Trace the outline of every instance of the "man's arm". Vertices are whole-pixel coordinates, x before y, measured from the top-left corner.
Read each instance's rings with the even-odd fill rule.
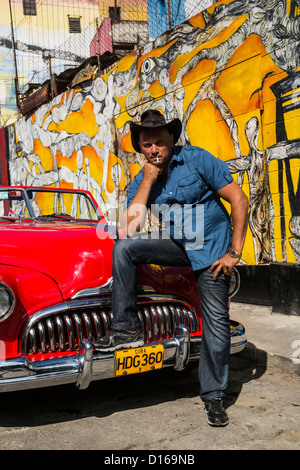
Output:
[[[131,237],[135,235],[143,228],[147,211],[147,204],[152,186],[156,181],[161,171],[159,168],[147,162],[143,168],[143,179],[136,193],[136,194],[128,208],[124,212],[120,220],[120,228],[124,231],[125,235]]]
[[[243,248],[246,236],[248,219],[248,198],[235,181],[234,181],[217,191],[218,195],[231,204],[231,213],[233,228],[232,244],[231,248],[238,253],[242,253]],[[214,279],[216,279],[220,272],[223,270],[224,274],[231,275],[233,266],[237,264],[240,258],[232,258],[230,254],[226,253],[224,256],[214,262],[211,266],[210,271],[214,271]]]

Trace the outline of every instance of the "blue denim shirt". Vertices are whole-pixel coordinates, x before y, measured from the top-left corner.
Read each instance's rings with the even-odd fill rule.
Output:
[[[206,268],[226,253],[230,248],[232,236],[232,228],[229,215],[216,192],[233,181],[233,179],[225,162],[218,159],[200,147],[184,147],[174,146],[173,151],[173,157],[168,168],[168,177],[166,181],[160,177],[152,187],[148,201],[148,206],[154,212],[162,214],[163,219],[172,238],[183,244],[194,270]],[[142,169],[135,177],[128,190],[127,207],[130,205],[143,178]]]

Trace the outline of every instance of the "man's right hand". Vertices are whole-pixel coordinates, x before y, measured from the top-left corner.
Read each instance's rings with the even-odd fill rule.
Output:
[[[158,177],[161,173],[161,169],[159,167],[148,162],[146,162],[143,168],[143,174],[144,182],[152,185],[157,181]]]
[[[120,227],[124,232],[128,236],[134,236],[141,230],[144,225],[147,209],[147,204],[150,193],[152,186],[157,180],[158,177],[162,170],[157,166],[150,163],[146,162],[143,168],[143,179],[133,200],[130,205],[124,213],[121,218],[120,223]]]

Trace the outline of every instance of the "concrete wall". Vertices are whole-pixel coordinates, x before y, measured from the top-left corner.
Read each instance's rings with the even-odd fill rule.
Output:
[[[177,116],[184,122],[180,143],[201,146],[226,162],[234,177],[243,188],[250,199],[249,226],[241,265],[250,266],[278,263],[297,265],[300,260],[300,71],[300,49],[299,45],[300,9],[295,0],[222,0],[149,44],[146,50],[125,57],[108,73],[68,91],[9,128],[9,171],[11,184],[54,185],[89,189],[112,221],[118,208],[122,209],[128,186],[143,163],[143,155],[135,154],[130,142],[129,123],[131,119],[139,120],[140,115],[146,108],[161,109],[169,120]]]

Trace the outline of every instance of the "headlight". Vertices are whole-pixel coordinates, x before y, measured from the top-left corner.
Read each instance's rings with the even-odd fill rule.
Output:
[[[13,293],[11,289],[5,284],[1,282],[0,283],[0,322],[6,319],[12,312],[14,308],[15,304],[15,298]]]

